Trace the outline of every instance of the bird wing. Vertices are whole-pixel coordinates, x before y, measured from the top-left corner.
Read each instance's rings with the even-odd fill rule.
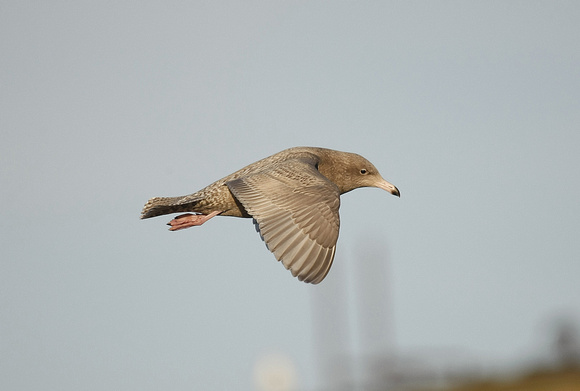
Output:
[[[227,182],[229,189],[253,218],[257,229],[268,248],[298,280],[316,284],[323,280],[332,265],[339,232],[339,212],[340,200],[338,187],[318,172],[315,158],[303,157],[285,161],[258,173],[249,175]]]

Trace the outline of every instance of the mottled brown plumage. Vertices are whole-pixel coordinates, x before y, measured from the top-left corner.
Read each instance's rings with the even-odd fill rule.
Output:
[[[202,224],[216,215],[243,217],[252,217],[261,236],[268,248],[299,280],[316,284],[323,280],[329,270],[333,260],[339,231],[339,217],[340,195],[360,187],[379,187],[399,197],[399,189],[383,179],[376,168],[367,160],[360,155],[321,148],[298,147],[288,149],[249,165],[193,194],[181,197],[156,197],[149,200],[144,207],[141,215],[142,219],[179,212],[192,212],[197,213],[178,216],[169,223],[171,231]]]

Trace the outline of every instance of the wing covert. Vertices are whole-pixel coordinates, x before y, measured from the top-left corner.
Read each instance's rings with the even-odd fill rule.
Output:
[[[298,280],[316,284],[323,280],[330,268],[334,257],[339,231],[339,212],[340,200],[338,187],[322,175],[316,168],[314,159],[304,157],[287,160],[260,172],[235,179],[226,183],[232,193],[242,204],[246,210],[254,219],[260,234],[269,249]]]

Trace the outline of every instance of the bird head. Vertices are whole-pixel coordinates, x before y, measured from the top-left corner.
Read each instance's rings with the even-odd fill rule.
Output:
[[[380,188],[394,195],[400,197],[400,193],[397,187],[385,180],[374,165],[362,156],[352,153],[341,152],[325,155],[323,155],[318,168],[322,174],[338,186],[341,194],[362,187],[375,187]]]

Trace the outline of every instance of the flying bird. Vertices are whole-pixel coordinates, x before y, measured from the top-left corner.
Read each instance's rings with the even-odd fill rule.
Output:
[[[286,268],[301,281],[317,284],[325,278],[333,262],[339,231],[339,217],[340,195],[360,187],[377,187],[399,197],[399,189],[383,178],[373,164],[358,154],[313,147],[295,147],[280,152],[251,164],[227,176],[192,194],[178,197],[153,197],[145,204],[140,219],[181,212],[194,212],[179,215],[168,223],[171,232],[199,225],[218,215],[252,218],[256,228],[267,247]]]

